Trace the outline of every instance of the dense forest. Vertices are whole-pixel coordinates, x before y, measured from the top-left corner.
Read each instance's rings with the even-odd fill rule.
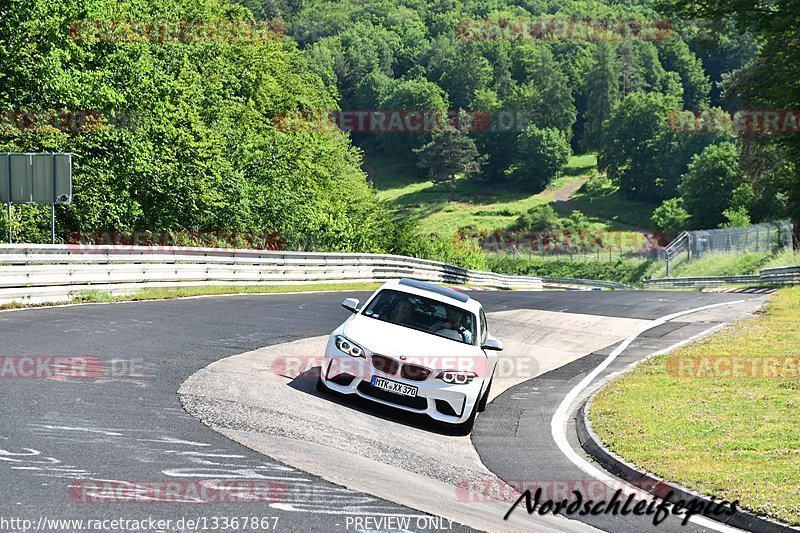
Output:
[[[657,205],[653,222],[667,231],[800,217],[800,143],[796,134],[676,129],[675,116],[698,116],[702,110],[798,109],[799,10],[788,0],[756,8],[756,0],[604,0],[439,0],[332,1],[328,0],[187,0],[119,2],[108,0],[0,0],[0,110],[94,110],[99,118],[75,132],[45,122],[21,127],[12,121],[0,121],[0,151],[63,151],[75,153],[75,204],[58,210],[60,232],[104,229],[241,230],[279,232],[289,244],[312,236],[317,249],[406,253],[480,265],[480,260],[468,244],[420,237],[410,223],[394,220],[377,199],[362,169],[363,148],[379,151],[392,160],[416,162],[420,173],[442,180],[471,179],[497,187],[512,183],[538,192],[559,175],[571,153],[597,152],[600,171],[627,197]],[[386,134],[282,127],[281,116],[342,110],[421,110],[495,117],[504,110],[519,118],[513,127],[459,130],[448,125],[417,133]],[[154,39],[123,42],[71,33],[76,20],[263,20],[286,33],[271,39],[174,41]],[[669,31],[652,38],[634,35],[619,39],[555,39],[474,37],[462,31],[465,23],[532,19],[669,21]],[[49,207],[17,206],[12,224],[17,240],[46,241]]]

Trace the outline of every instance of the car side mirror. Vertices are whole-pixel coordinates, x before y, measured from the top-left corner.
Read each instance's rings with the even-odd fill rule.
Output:
[[[502,351],[503,349],[503,343],[499,340],[492,337],[488,337],[483,343],[481,347],[485,350]]]
[[[342,302],[342,306],[346,309],[353,313],[358,312],[358,307],[360,303],[359,299],[351,298],[347,298]]]

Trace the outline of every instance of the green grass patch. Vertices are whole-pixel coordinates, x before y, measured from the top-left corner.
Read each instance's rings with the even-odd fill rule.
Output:
[[[578,155],[572,156],[564,169],[564,176],[584,176],[589,175],[593,172],[597,165],[597,158],[596,154],[592,153],[590,154]]]
[[[657,205],[625,199],[620,193],[619,188],[603,177],[595,177],[580,188],[573,197],[573,202],[588,214],[600,217],[619,224],[633,226],[640,228],[652,228],[650,218]]]
[[[761,267],[762,269],[769,268],[773,268],[789,266],[795,266],[800,265],[800,252],[788,250],[784,250],[784,251],[774,255],[767,260]]]
[[[397,216],[414,219],[418,223],[422,232],[430,233],[451,234],[464,227],[490,231],[502,230],[513,224],[517,217],[532,207],[554,202],[554,192],[587,177],[596,166],[596,157],[592,154],[572,157],[563,176],[557,179],[544,191],[534,194],[514,184],[508,183],[489,184],[470,180],[459,180],[446,184],[418,177],[416,170],[403,163],[390,160],[378,152],[369,151],[365,163],[379,196]],[[589,229],[610,229],[614,226],[599,219],[589,219]],[[570,213],[562,208],[557,211],[566,218]]]
[[[113,295],[106,291],[92,290],[80,291],[72,297],[69,302],[51,302],[31,304],[18,301],[0,304],[0,310],[53,306],[68,303],[100,303],[170,299],[198,296],[236,294],[254,294],[300,292],[321,291],[372,291],[378,288],[382,283],[319,283],[313,284],[255,286],[201,286],[166,288],[146,288],[130,294]]]
[[[115,301],[114,296],[107,292],[98,290],[87,290],[83,291],[80,291],[76,294],[72,296],[70,302],[73,303],[89,303],[87,302],[96,303],[111,302]]]
[[[277,285],[231,286],[206,286],[167,288],[146,288],[129,295],[119,295],[113,297],[114,301],[132,301],[166,299],[211,295],[242,294],[284,293],[293,292],[326,291],[356,291],[375,290],[382,284],[378,283],[321,283],[319,284]]]
[[[590,414],[594,430],[612,450],[641,468],[719,499],[740,500],[742,506],[755,512],[797,525],[800,521],[800,388],[799,370],[786,367],[775,377],[764,377],[764,373],[749,378],[701,377],[682,377],[674,370],[691,358],[704,358],[733,357],[764,364],[766,358],[800,358],[800,286],[778,291],[762,316],[734,324],[713,336],[669,354],[654,358],[641,364],[632,372],[613,382],[596,396]]]
[[[701,258],[682,263],[671,269],[670,277],[728,276],[757,274],[763,268],[772,261],[773,257],[766,253],[748,253],[739,255],[731,254],[707,254]],[[666,265],[662,262],[652,274],[654,278],[666,276]],[[784,262],[779,259],[774,262],[780,263]]]

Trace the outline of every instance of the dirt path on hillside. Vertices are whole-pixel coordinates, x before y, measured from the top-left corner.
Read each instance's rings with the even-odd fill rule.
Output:
[[[553,200],[557,206],[568,211],[576,210],[581,211],[581,210],[572,200],[572,196],[590,179],[588,178],[582,178],[569,184],[562,188],[555,190],[553,196]]]
[[[568,212],[576,210],[584,214],[630,230],[640,232],[644,234],[652,233],[652,230],[608,219],[601,214],[577,205],[572,198],[577,191],[590,179],[588,178],[581,178],[553,192],[553,202],[560,208]]]

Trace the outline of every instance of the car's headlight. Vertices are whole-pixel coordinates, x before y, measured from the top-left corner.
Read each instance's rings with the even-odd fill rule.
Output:
[[[473,372],[463,371],[444,371],[438,374],[437,378],[449,384],[456,384],[461,385],[470,383],[478,375]]]
[[[348,339],[342,336],[337,336],[335,340],[337,349],[341,351],[354,357],[365,357],[365,350]]]

